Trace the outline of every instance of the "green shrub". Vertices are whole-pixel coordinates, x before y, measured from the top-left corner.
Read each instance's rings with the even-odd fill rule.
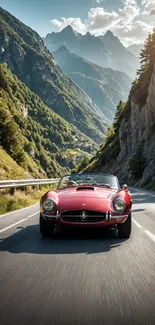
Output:
[[[85,156],[81,162],[78,166],[77,168],[77,172],[80,172],[81,171],[88,166],[89,162],[89,160],[88,156]]]

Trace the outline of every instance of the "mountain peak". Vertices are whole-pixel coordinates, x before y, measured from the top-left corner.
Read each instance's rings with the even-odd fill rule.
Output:
[[[112,31],[110,30],[109,30],[105,33],[104,38],[105,36],[110,37],[115,37]]]
[[[120,47],[124,48],[124,47],[120,40],[117,36],[115,36],[111,30],[109,30],[102,36],[100,36],[100,38],[103,42],[104,43],[106,44],[108,41],[108,45],[111,47],[112,44],[118,47]]]
[[[72,30],[73,32],[73,27],[72,29],[71,25],[67,25],[63,30]]]
[[[92,36],[90,32],[89,31],[85,34],[88,36]]]
[[[75,34],[73,33],[75,33],[73,29],[69,24],[68,26],[66,26],[63,30],[62,28],[61,33]]]

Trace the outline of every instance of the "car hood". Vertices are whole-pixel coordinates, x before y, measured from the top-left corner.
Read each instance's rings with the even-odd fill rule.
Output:
[[[59,200],[77,199],[90,198],[106,199],[112,195],[112,194],[116,193],[116,190],[108,189],[102,189],[94,188],[88,189],[82,188],[82,189],[77,188],[75,189],[67,189],[62,192],[60,192],[59,196]]]
[[[57,206],[58,210],[62,212],[64,211],[73,210],[79,210],[83,209],[88,210],[92,210],[105,211],[110,208],[111,197],[117,192],[116,190],[108,189],[96,189],[98,188],[90,189],[80,189],[80,190],[71,188],[73,189],[66,189],[60,192],[58,197]]]

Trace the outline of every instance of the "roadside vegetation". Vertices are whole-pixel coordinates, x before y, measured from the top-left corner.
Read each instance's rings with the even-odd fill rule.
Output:
[[[13,196],[9,192],[9,190],[5,190],[5,191],[0,190],[0,215],[9,212],[17,210],[21,208],[27,207],[32,205],[38,202],[43,194],[47,191],[51,189],[51,188],[54,189],[56,188],[56,184],[53,184],[52,187],[47,185],[48,186],[41,186],[40,190],[39,187],[39,186],[34,189],[34,188],[27,187],[27,189],[25,190],[16,190]]]

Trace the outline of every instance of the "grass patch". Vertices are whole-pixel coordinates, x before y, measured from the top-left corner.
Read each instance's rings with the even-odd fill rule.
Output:
[[[25,170],[21,167],[8,155],[4,149],[0,146],[0,180],[15,179],[26,179],[28,178],[28,174],[26,174]]]
[[[14,195],[13,196],[8,193],[9,192],[1,192],[0,197],[0,215],[9,212],[17,210],[21,208],[27,207],[32,205],[38,202],[43,194],[51,188],[50,186],[46,186],[41,189],[28,189],[28,192],[25,192],[20,190],[16,191]],[[56,184],[53,184],[52,189],[56,189]]]

